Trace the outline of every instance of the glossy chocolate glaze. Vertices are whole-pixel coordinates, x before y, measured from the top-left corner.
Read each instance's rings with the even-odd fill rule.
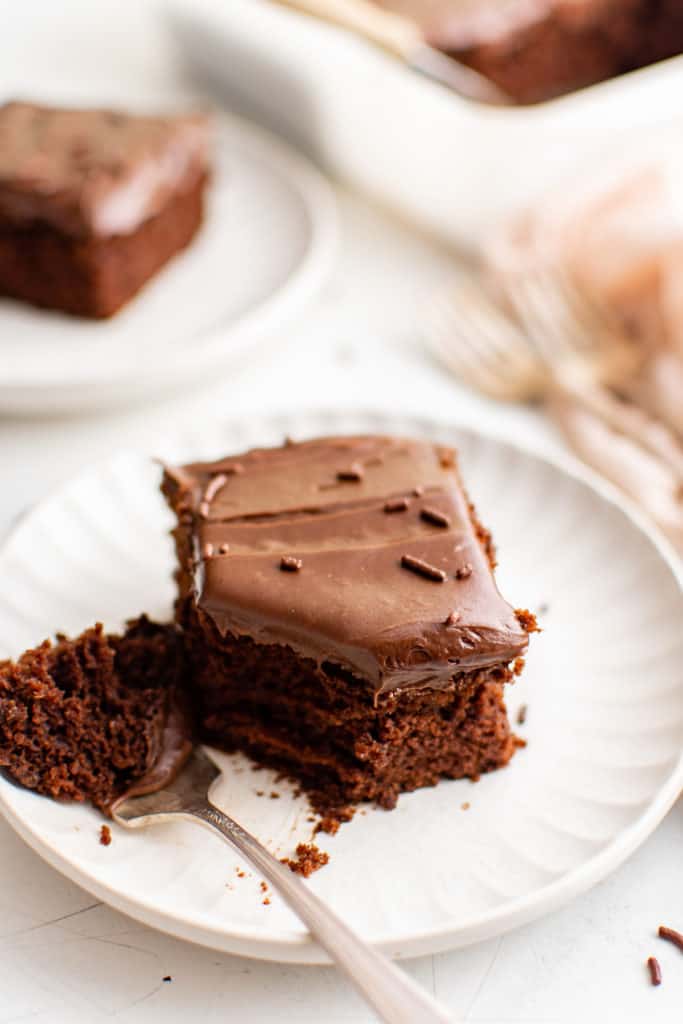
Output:
[[[201,115],[166,117],[141,116],[100,109],[59,109],[22,102],[11,102],[0,106],[0,216],[14,225],[46,223],[72,237],[124,235],[137,229],[143,221],[159,212],[176,191],[190,189],[206,171],[209,134],[207,119]]]
[[[261,643],[287,644],[304,657],[335,664],[364,679],[377,694],[399,688],[449,685],[455,673],[508,662],[526,651],[527,634],[496,588],[486,553],[479,540],[457,472],[454,451],[426,442],[386,437],[340,437],[251,451],[243,456],[166,470],[165,490],[181,520],[180,530],[191,531],[193,552],[188,577],[201,616],[207,616],[222,634],[246,635]],[[300,562],[295,571],[283,571],[282,558]]]

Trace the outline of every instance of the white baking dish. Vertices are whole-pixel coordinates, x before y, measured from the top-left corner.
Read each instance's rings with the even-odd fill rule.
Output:
[[[677,117],[683,105],[683,56],[556,100],[526,108],[488,108],[472,104],[409,71],[369,45],[347,33],[271,5],[267,0],[174,0],[173,31],[194,65],[223,86],[227,103],[262,120],[306,148],[333,173],[458,244],[471,245],[500,219],[570,172],[573,166],[609,148],[631,146],[640,154],[651,126]]]

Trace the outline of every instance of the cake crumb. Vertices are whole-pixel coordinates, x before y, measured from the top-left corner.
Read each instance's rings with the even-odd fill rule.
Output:
[[[341,823],[338,819],[326,817],[319,821],[318,822],[314,830],[314,835],[319,833],[324,832],[330,835],[335,835],[339,830]]]
[[[165,983],[169,983],[173,981],[172,976],[168,975],[165,975],[162,980]]]
[[[341,825],[352,820],[356,812],[356,808],[349,805],[345,805],[339,807],[329,808],[322,818],[320,818],[313,832],[314,836],[321,832],[331,835],[336,835]]]
[[[524,725],[526,721],[527,717],[528,708],[527,704],[523,704],[519,707],[516,719],[517,725]]]
[[[329,862],[329,855],[325,852],[320,850],[315,844],[299,843],[296,848],[296,859],[286,858],[282,858],[281,862],[289,867],[295,874],[299,874],[306,878]]]
[[[239,878],[244,878],[246,874],[242,869],[238,868],[236,868],[236,873]]]
[[[470,803],[466,801],[467,802],[462,803],[461,808],[464,812],[470,809]]]
[[[270,799],[279,799],[281,794],[275,791],[272,791],[270,794]]]
[[[268,906],[272,903],[271,902],[270,898],[267,897],[263,899],[262,903],[264,906]]]
[[[536,632],[541,632],[541,630],[537,623],[536,618],[533,613],[526,609],[516,609],[515,614],[518,621],[524,630],[529,634]]]
[[[100,829],[99,837],[99,841],[101,845],[105,846],[109,846],[112,841],[112,836],[111,831],[109,825],[103,824]]]
[[[257,790],[256,793],[257,797],[262,797],[265,795],[263,790]]]
[[[515,676],[521,675],[526,663],[524,657],[518,657],[514,662],[512,671]]]
[[[262,893],[266,893],[268,890],[268,886],[266,882],[262,880],[260,883],[260,888]]]

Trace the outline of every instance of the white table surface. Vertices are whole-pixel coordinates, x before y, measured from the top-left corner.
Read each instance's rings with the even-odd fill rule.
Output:
[[[87,464],[131,445],[152,454],[165,437],[202,419],[247,416],[318,407],[359,407],[424,414],[493,429],[537,445],[559,444],[539,415],[527,409],[499,407],[465,392],[429,360],[414,329],[429,289],[446,275],[451,260],[442,250],[356,200],[342,195],[343,249],[338,268],[316,304],[298,324],[288,326],[268,358],[195,393],[145,408],[85,419],[0,421],[0,531],[5,531],[22,509]],[[108,1020],[133,1024],[243,1024],[368,1022],[375,1018],[334,969],[265,964],[218,954],[166,937],[107,908],[48,867],[0,820],[0,1024],[27,1020],[40,1024],[99,1024]],[[455,1020],[507,1024],[632,1021],[680,1022],[683,1014],[683,956],[654,937],[659,922],[683,928],[683,806],[679,803],[644,847],[610,879],[560,912],[511,934],[465,950],[409,962],[404,968],[451,1007]],[[643,961],[653,953],[661,960],[665,983],[657,990],[649,986]],[[124,51],[131,67],[150,57],[141,45]],[[121,54],[128,41],[114,32],[109,45]]]

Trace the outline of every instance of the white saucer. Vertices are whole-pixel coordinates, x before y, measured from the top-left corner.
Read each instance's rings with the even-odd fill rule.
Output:
[[[136,401],[239,369],[265,341],[283,340],[281,329],[313,297],[331,269],[337,246],[337,205],[330,186],[311,164],[265,131],[235,117],[217,113],[214,179],[210,187],[205,222],[197,238],[150,282],[131,303],[109,321],[99,322],[74,318],[0,298],[0,413],[48,413],[80,411]]]
[[[292,437],[363,430],[430,436],[460,446],[465,478],[484,522],[492,527],[499,548],[501,590],[516,605],[539,611],[544,633],[533,637],[526,672],[508,696],[513,722],[520,704],[528,704],[527,724],[515,727],[529,742],[506,769],[477,782],[449,782],[402,797],[392,813],[366,807],[334,837],[316,838],[332,859],[309,883],[367,939],[402,957],[446,950],[494,936],[559,907],[613,871],[653,831],[679,793],[683,780],[683,594],[673,555],[625,510],[610,490],[570,467],[551,463],[496,440],[429,422],[375,417],[323,414],[239,424],[171,445],[163,457],[209,456]],[[112,628],[143,609],[156,616],[169,614],[173,595],[170,517],[157,491],[159,467],[140,455],[123,455],[78,478],[38,506],[19,524],[0,552],[0,655],[13,654],[57,630],[76,631],[101,618]],[[58,805],[0,778],[0,806],[15,829],[53,866],[111,905],[166,932],[228,952],[281,961],[320,963],[326,958],[276,895],[264,906],[257,876],[224,845],[189,824],[168,825],[139,834],[112,827],[112,846],[98,844],[100,816],[88,807]],[[240,758],[224,758],[228,772],[218,801],[282,857],[310,835],[306,801]]]

